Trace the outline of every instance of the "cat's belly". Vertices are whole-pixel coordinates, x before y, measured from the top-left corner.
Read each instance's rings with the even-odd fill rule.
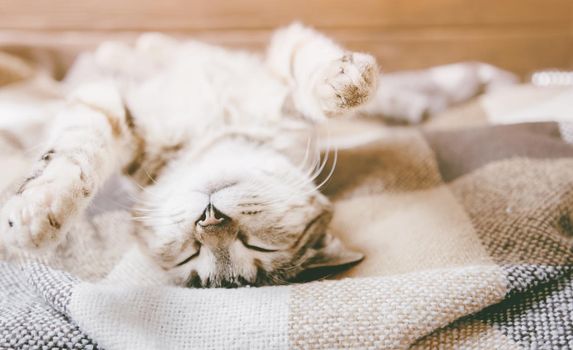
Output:
[[[150,131],[158,134],[169,133],[178,133],[185,129],[195,134],[230,125],[265,124],[280,120],[283,116],[282,108],[288,93],[287,87],[279,82],[272,79],[263,72],[255,72],[250,76],[231,74],[220,74],[223,69],[202,71],[200,67],[186,68],[185,70],[169,70],[128,91],[128,102],[134,114],[147,126]]]

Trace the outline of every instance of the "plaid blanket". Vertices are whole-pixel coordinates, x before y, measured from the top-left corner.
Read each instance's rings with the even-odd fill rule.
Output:
[[[348,245],[366,253],[366,261],[332,279],[288,286],[232,289],[187,289],[164,286],[155,266],[131,244],[128,234],[132,227],[126,213],[108,208],[93,211],[91,218],[77,224],[64,246],[40,259],[17,255],[0,248],[0,349],[288,349],[376,348],[465,349],[573,348],[573,154],[573,147],[567,143],[573,132],[568,124],[540,123],[497,126],[487,125],[477,102],[453,111],[463,116],[453,123],[445,116],[423,127],[389,127],[375,121],[338,121],[330,126],[333,139],[339,146],[337,170],[323,191],[336,203],[333,229]],[[3,160],[20,156],[7,140],[2,139]]]

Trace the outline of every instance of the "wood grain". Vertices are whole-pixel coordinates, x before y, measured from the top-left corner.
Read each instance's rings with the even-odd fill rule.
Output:
[[[455,25],[561,24],[571,21],[572,2],[568,0],[352,0],[219,0],[198,1],[178,0],[81,0],[77,1],[61,0],[0,0],[0,27],[8,29],[38,29],[83,30],[173,30],[236,29],[267,29],[298,20],[323,28],[360,27],[389,27]]]
[[[113,37],[129,41],[139,32],[152,30],[168,32],[183,37],[190,37],[230,47],[262,50],[266,44],[272,29],[295,20],[301,20],[326,32],[350,48],[375,54],[384,69],[388,71],[417,68],[464,60],[479,60],[495,64],[525,76],[533,70],[544,68],[573,68],[573,0],[567,0],[343,0],[215,0],[203,1],[169,0],[160,1],[152,0],[0,0],[0,47],[7,49],[25,46],[46,47],[44,54],[57,56],[61,66],[67,65],[80,50],[92,48],[103,40]]]

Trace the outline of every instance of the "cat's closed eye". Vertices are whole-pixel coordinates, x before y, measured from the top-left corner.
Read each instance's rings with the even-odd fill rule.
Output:
[[[177,267],[184,265],[193,259],[199,256],[201,251],[200,246],[199,246],[198,250],[194,253],[188,257],[184,260],[179,263],[178,263],[174,266]]]
[[[262,246],[258,245],[249,244],[246,236],[243,232],[239,232],[238,236],[238,240],[248,249],[260,252],[269,253],[277,252],[281,249],[275,249],[264,247],[260,247]]]

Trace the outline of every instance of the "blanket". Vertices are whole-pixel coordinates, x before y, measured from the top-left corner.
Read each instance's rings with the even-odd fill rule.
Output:
[[[283,286],[231,289],[188,289],[166,286],[154,264],[134,246],[129,234],[133,229],[127,213],[112,204],[95,203],[88,216],[72,229],[66,242],[55,251],[40,257],[27,255],[0,246],[0,349],[340,349],[344,348],[401,349],[530,349],[573,348],[573,147],[566,141],[572,139],[573,125],[561,122],[490,125],[478,100],[450,111],[421,127],[391,127],[374,120],[337,120],[327,126],[338,149],[338,166],[323,190],[336,204],[332,228],[347,245],[365,253],[367,259],[350,270],[321,281]],[[8,132],[0,132],[0,152],[3,165],[0,179],[12,179],[25,165],[30,152],[12,141]],[[3,95],[12,85],[0,90],[0,106]]]

